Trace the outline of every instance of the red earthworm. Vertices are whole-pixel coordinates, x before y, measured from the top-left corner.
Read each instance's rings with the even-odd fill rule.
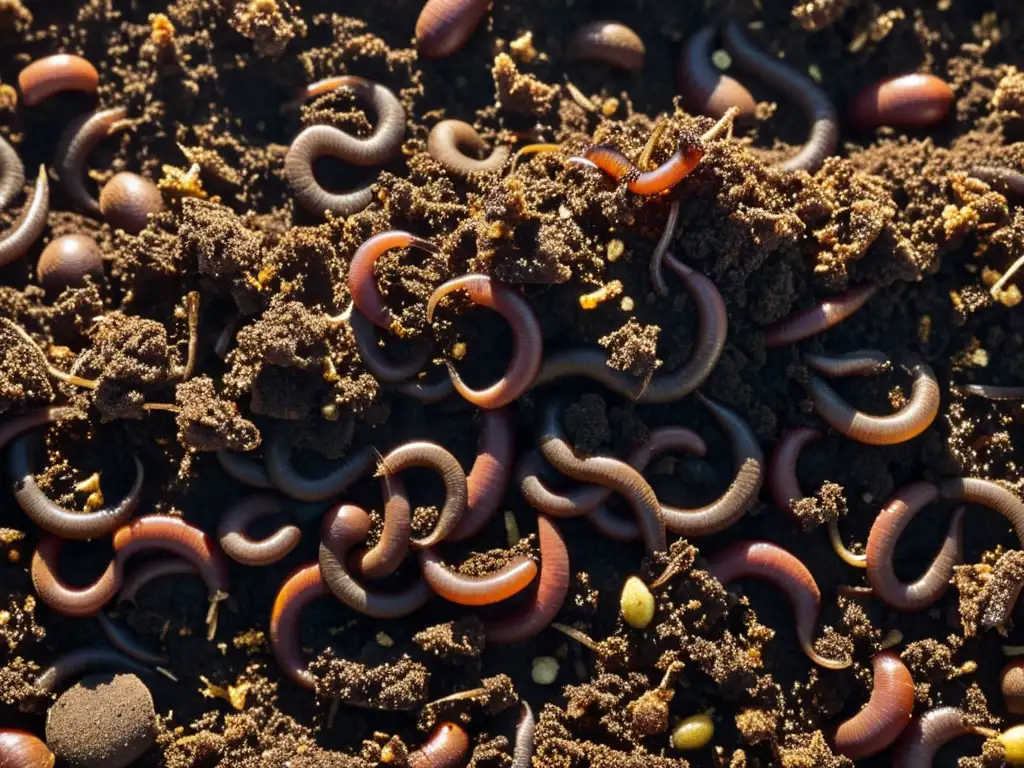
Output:
[[[138,639],[132,635],[130,631],[109,617],[103,610],[96,612],[96,617],[104,634],[110,643],[118,650],[130,657],[145,664],[154,665],[166,665],[169,661],[169,656],[152,651]]]
[[[612,145],[604,144],[593,146],[587,149],[582,158],[595,164],[600,170],[614,178],[616,182],[624,182],[632,193],[646,196],[664,193],[670,190],[692,172],[704,156],[704,144],[696,134],[685,133],[681,136],[678,149],[668,160],[653,170],[642,172],[624,155]]]
[[[1024,714],[1024,660],[1019,659],[1010,662],[1003,668],[1000,674],[1000,688],[1006,709],[1013,714]]]
[[[463,47],[486,13],[491,0],[428,0],[421,11],[415,26],[415,39],[420,55],[429,58],[443,58],[451,55]]]
[[[803,427],[785,430],[769,457],[767,473],[773,501],[778,508],[792,514],[794,502],[805,498],[797,477],[797,466],[800,455],[806,446],[823,438],[823,434],[819,430]]]
[[[301,643],[300,618],[306,607],[317,600],[332,596],[321,577],[319,563],[313,562],[297,569],[283,582],[275,598],[270,618],[269,639],[271,649],[279,667],[288,677],[301,686],[312,690],[316,685],[308,670]]]
[[[262,566],[273,564],[283,559],[298,545],[302,535],[301,530],[294,524],[283,525],[274,533],[264,539],[254,540],[248,536],[245,529],[256,520],[283,512],[284,506],[280,497],[266,494],[254,494],[241,499],[224,512],[218,523],[217,539],[222,549],[230,558],[243,565]]]
[[[787,345],[815,336],[836,325],[852,315],[867,303],[877,290],[874,286],[862,285],[843,292],[809,308],[795,311],[768,327],[764,333],[764,342],[766,347],[771,348]]]
[[[972,734],[989,736],[988,730],[967,724],[963,711],[953,707],[938,707],[922,714],[915,718],[902,734],[895,750],[892,764],[893,768],[932,768],[937,752],[948,742],[959,737]]]
[[[814,376],[809,377],[806,387],[818,415],[833,428],[850,438],[866,444],[877,445],[891,445],[908,441],[919,435],[929,427],[938,413],[940,397],[940,388],[933,369],[922,360],[910,364],[909,371],[914,378],[910,399],[898,412],[888,416],[874,416],[855,409],[841,397],[823,380]]]
[[[694,112],[718,119],[722,118],[730,107],[740,109],[739,118],[751,118],[756,108],[756,102],[748,90],[735,79],[721,72],[712,62],[712,47],[717,31],[713,25],[705,25],[685,42],[676,66],[677,84],[687,108]]]
[[[454,723],[445,722],[438,725],[425,743],[417,750],[408,755],[408,762],[409,768],[457,768],[462,762],[469,750],[470,743],[468,735],[463,728]]]
[[[664,276],[664,262],[669,246],[677,228],[681,202],[677,199],[671,203],[663,232],[651,255],[649,262],[649,274],[656,293],[660,296],[668,296],[669,288]]]
[[[838,143],[839,126],[836,111],[826,95],[811,79],[783,61],[761,50],[748,40],[740,26],[733,22],[726,24],[723,33],[723,41],[738,67],[747,71],[770,86],[784,93],[796,102],[804,112],[811,127],[807,142],[796,156],[779,165],[785,171],[805,170],[810,173],[817,171],[827,157],[833,154]]]
[[[970,384],[966,385],[953,385],[951,389],[962,394],[978,396],[987,399],[997,401],[1024,399],[1024,387],[975,384]]]
[[[798,640],[803,651],[814,663],[827,669],[844,669],[850,666],[852,660],[838,661],[824,657],[817,653],[813,646],[813,640],[821,604],[820,592],[812,574],[801,561],[785,549],[766,541],[742,541],[729,546],[709,557],[709,572],[727,588],[731,582],[741,578],[754,578],[767,581],[784,593],[790,602],[795,619]]]
[[[954,101],[954,95],[950,86],[940,78],[928,73],[909,73],[887,77],[862,89],[853,99],[847,115],[858,130],[870,130],[884,125],[899,128],[925,128],[939,123],[947,116]]]
[[[24,167],[16,150],[4,137],[0,135],[0,211],[6,208],[15,196],[20,193],[24,185],[25,179]]]
[[[663,513],[656,494],[640,472],[618,459],[602,456],[579,458],[567,440],[559,422],[561,403],[552,402],[546,407],[538,441],[540,453],[555,469],[575,480],[606,485],[624,497],[629,503],[637,519],[648,552],[661,552],[667,550],[667,543]]]
[[[1007,196],[1019,199],[1024,197],[1024,173],[1008,168],[995,166],[973,166],[969,172],[969,176],[983,181],[995,190]]]
[[[359,310],[353,309],[349,318],[349,325],[352,331],[357,350],[363,363],[373,376],[382,382],[391,383],[402,383],[419,373],[430,360],[432,347],[428,340],[422,339],[410,349],[408,359],[398,363],[391,361],[380,347],[380,331]]]
[[[1011,523],[1020,542],[1024,545],[1024,503],[1012,492],[990,480],[979,478],[952,478],[939,483],[939,494],[945,499],[966,503],[980,504],[1001,514]]]
[[[402,563],[409,551],[411,539],[411,522],[412,512],[406,488],[400,477],[388,473],[381,476],[382,491],[384,500],[384,522],[377,545],[367,550],[357,550],[350,559],[359,575],[373,579],[381,578],[396,571]]]
[[[37,241],[45,228],[49,211],[49,184],[44,167],[40,166],[39,172],[31,200],[20,215],[18,219],[0,240],[0,268],[22,257]]]
[[[34,106],[62,91],[79,91],[87,93],[96,93],[99,76],[95,67],[88,60],[73,54],[56,54],[33,61],[19,72],[18,81],[24,104],[28,106]]]
[[[482,411],[477,457],[467,478],[467,498],[466,509],[457,525],[447,537],[447,541],[461,541],[476,536],[493,516],[507,488],[514,458],[514,439],[515,427],[512,409],[506,408]]]
[[[294,195],[300,204],[311,213],[322,215],[326,210],[348,216],[360,211],[370,203],[372,197],[371,184],[346,193],[331,193],[319,184],[314,175],[313,164],[320,157],[329,155],[358,166],[373,166],[389,162],[398,152],[405,134],[406,115],[400,101],[392,91],[381,84],[359,78],[353,78],[347,85],[354,91],[357,98],[370,104],[377,115],[377,124],[370,137],[358,138],[332,126],[317,125],[306,128],[298,134],[290,146],[285,157],[285,176]]]
[[[351,298],[355,308],[375,325],[381,328],[395,331],[399,321],[387,306],[378,288],[374,274],[374,264],[386,252],[400,248],[418,248],[432,254],[439,254],[438,248],[431,242],[404,231],[393,230],[376,234],[361,244],[353,256],[349,266],[348,283]]]
[[[434,546],[447,538],[458,524],[466,508],[468,493],[467,479],[457,459],[440,445],[426,441],[411,441],[391,450],[380,462],[380,471],[386,476],[393,476],[408,468],[421,467],[432,469],[441,477],[445,487],[445,501],[438,521],[433,531],[425,537],[411,541],[411,545],[418,550]]]
[[[453,385],[463,398],[482,409],[496,409],[515,401],[532,385],[540,368],[543,349],[542,331],[530,305],[514,290],[481,274],[468,274],[450,280],[438,287],[429,298],[427,309],[427,321],[431,322],[438,304],[443,297],[454,291],[465,291],[475,305],[488,308],[501,314],[509,324],[513,332],[514,346],[513,357],[505,374],[499,381],[483,390],[473,390],[464,383],[451,362],[447,361]]]
[[[580,376],[593,380],[622,396],[643,404],[663,404],[678,400],[699,388],[715,368],[724,348],[728,329],[728,319],[724,301],[715,284],[705,276],[679,261],[671,253],[665,253],[665,263],[683,282],[686,290],[697,306],[699,329],[693,352],[689,360],[673,372],[656,374],[644,385],[631,376],[608,367],[605,350],[597,348],[577,348],[554,353],[546,357],[533,385],[539,386],[563,377]]]
[[[429,548],[420,551],[420,564],[424,578],[433,591],[448,601],[461,605],[473,606],[488,605],[502,601],[520,592],[532,582],[537,573],[537,565],[531,558],[523,556],[514,557],[496,572],[482,576],[465,576],[446,567],[433,549]]]
[[[65,509],[47,498],[36,482],[30,464],[30,451],[38,443],[31,434],[18,439],[12,446],[9,458],[9,466],[14,485],[14,495],[19,506],[34,523],[45,530],[66,539],[85,540],[98,538],[111,532],[128,521],[137,507],[141,496],[144,474],[143,464],[134,456],[136,475],[132,488],[120,503],[91,512],[83,513]]]
[[[939,497],[938,487],[928,482],[914,482],[902,487],[890,497],[872,525],[868,538],[866,551],[868,580],[875,594],[887,604],[896,609],[910,611],[922,610],[934,604],[948,589],[956,565],[962,561],[962,527],[964,508],[959,508],[952,517],[944,543],[925,573],[915,582],[905,584],[898,579],[893,568],[893,558],[899,536],[918,512]]]
[[[487,149],[487,145],[474,127],[460,120],[448,119],[440,122],[431,129],[427,143],[427,150],[431,157],[451,173],[461,176],[468,176],[474,173],[489,173],[499,171],[508,159],[510,152],[508,147],[497,145],[485,159],[476,159]]]
[[[813,354],[803,354],[803,360],[807,367],[826,377],[835,378],[857,376],[876,375],[886,372],[892,367],[887,355],[879,351],[873,350],[858,350],[858,351],[832,356]]]
[[[243,453],[223,449],[216,452],[218,462],[226,474],[237,481],[255,488],[264,489],[274,489],[275,485],[271,480],[262,462],[252,458]]]
[[[371,521],[369,515],[362,509],[353,505],[344,504],[332,508],[325,516],[322,528],[322,540],[319,550],[320,571],[323,581],[334,595],[352,609],[364,615],[381,619],[402,617],[420,609],[434,594],[420,575],[400,592],[384,592],[368,590],[356,581],[348,571],[346,565],[346,554],[356,545],[364,541],[370,529]]]
[[[0,450],[6,447],[10,441],[30,430],[43,425],[71,418],[81,418],[82,413],[73,407],[65,406],[49,406],[35,409],[13,416],[9,416],[0,422]]]
[[[92,646],[74,650],[55,659],[33,682],[34,687],[47,694],[54,694],[73,680],[102,669],[111,669],[146,676],[150,675],[152,670],[121,653],[107,646]]]
[[[914,704],[914,682],[910,672],[895,652],[883,650],[872,657],[874,677],[872,692],[868,702],[857,714],[840,724],[835,735],[835,744],[838,752],[853,760],[858,760],[877,754],[893,743],[910,722]]]
[[[191,562],[177,557],[166,557],[149,559],[122,577],[121,587],[117,596],[117,602],[136,604],[136,599],[140,590],[151,582],[157,579],[171,576],[188,575],[197,575],[197,569]]]
[[[376,455],[372,448],[363,448],[346,457],[341,466],[324,476],[317,478],[308,478],[299,474],[292,464],[291,459],[292,448],[287,434],[279,432],[268,443],[265,450],[265,462],[268,475],[276,488],[291,497],[303,501],[319,501],[338,495],[359,479],[371,471],[375,464]]]
[[[88,155],[99,142],[126,126],[127,107],[114,107],[85,115],[72,122],[65,130],[60,140],[55,165],[58,177],[69,197],[83,210],[95,216],[100,216],[100,206],[98,198],[88,191],[85,180],[86,172],[85,166]]]
[[[522,699],[521,704],[522,710],[519,723],[517,727],[511,768],[531,768],[534,751],[535,717],[529,703]]]
[[[543,515],[538,515],[538,524],[540,555],[540,565],[537,580],[537,590],[531,601],[522,611],[511,614],[506,613],[499,618],[486,621],[484,627],[486,641],[491,644],[507,644],[525,641],[535,636],[550,624],[560,611],[568,593],[571,574],[569,556],[563,536],[553,521]]]
[[[121,582],[120,568],[113,558],[99,578],[88,587],[78,588],[69,587],[61,581],[59,574],[60,555],[65,540],[52,534],[43,537],[39,542],[33,555],[30,570],[34,589],[39,598],[50,607],[63,615],[81,617],[94,615],[117,594]]]
[[[646,51],[642,40],[632,29],[625,25],[614,21],[594,21],[583,24],[571,35],[566,45],[566,55],[572,59],[596,60],[609,65],[635,72],[642,70]]]

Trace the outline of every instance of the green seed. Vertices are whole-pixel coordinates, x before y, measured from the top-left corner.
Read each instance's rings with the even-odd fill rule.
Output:
[[[710,742],[714,734],[714,726],[711,717],[703,713],[687,718],[679,723],[673,730],[671,738],[671,745],[678,750],[691,750],[700,749]]]
[[[639,629],[647,627],[653,619],[655,608],[654,597],[646,585],[637,576],[630,576],[625,582],[620,599],[620,606],[623,617],[630,626]]]

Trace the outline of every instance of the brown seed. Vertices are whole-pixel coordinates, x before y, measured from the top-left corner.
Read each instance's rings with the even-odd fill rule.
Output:
[[[70,54],[58,54],[34,61],[21,70],[18,76],[18,82],[25,106],[35,106],[58,92],[73,90],[94,94],[97,89],[99,76],[94,66],[84,58]]]
[[[886,78],[864,89],[854,97],[849,112],[850,121],[860,130],[870,130],[883,125],[899,128],[922,128],[934,125],[946,117],[952,105],[954,94],[947,82],[931,74],[913,73]]]
[[[0,729],[0,768],[53,768],[55,757],[42,740],[27,732],[13,729]]]
[[[607,64],[635,72],[642,70],[644,62],[645,46],[639,36],[630,28],[620,23],[612,21],[595,21],[583,25],[573,33],[566,46],[566,53],[570,58],[602,61]]]
[[[100,197],[100,207],[102,215],[111,225],[136,235],[146,227],[149,215],[158,213],[163,210],[163,201],[159,189],[150,181],[136,174],[129,172],[121,172],[112,177],[102,189]]]
[[[72,234],[59,237],[50,242],[44,249],[37,264],[37,278],[47,293],[58,294],[68,287],[79,287],[85,284],[87,274],[101,276],[103,272],[103,264],[100,247],[93,238],[82,234]]]

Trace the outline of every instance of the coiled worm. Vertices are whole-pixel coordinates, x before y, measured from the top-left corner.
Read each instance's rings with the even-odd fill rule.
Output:
[[[439,254],[438,248],[432,242],[403,231],[393,230],[376,234],[361,244],[353,255],[348,271],[348,287],[354,307],[375,325],[393,332],[397,330],[398,320],[385,303],[376,282],[374,267],[378,259],[388,251],[400,248],[418,248],[432,254]]]
[[[468,176],[475,173],[491,173],[500,170],[509,158],[510,152],[508,147],[498,145],[485,158],[479,158],[487,149],[486,143],[474,127],[460,120],[448,119],[437,123],[428,134],[427,149],[428,153],[449,172],[459,176]]]
[[[729,108],[736,107],[739,111],[738,117],[748,119],[752,117],[756,108],[756,102],[748,90],[735,79],[721,72],[712,62],[713,45],[717,32],[715,26],[707,25],[702,27],[687,40],[682,49],[676,67],[677,85],[687,109],[717,119],[721,119]]]
[[[308,605],[317,600],[331,596],[331,592],[321,578],[319,563],[314,562],[296,569],[283,583],[275,597],[270,617],[269,636],[270,647],[279,667],[291,679],[302,687],[312,690],[315,686],[313,676],[309,673],[301,644],[300,619],[302,613]]]
[[[278,490],[295,499],[308,502],[325,500],[341,493],[358,480],[369,473],[375,465],[376,455],[372,448],[360,449],[344,458],[340,467],[323,476],[316,478],[308,478],[300,474],[293,465],[291,459],[292,449],[287,432],[279,432],[270,439],[265,449],[265,464],[268,477]]]
[[[56,157],[55,168],[63,189],[79,208],[94,216],[100,216],[100,204],[98,198],[89,192],[86,185],[86,163],[88,155],[98,143],[115,132],[124,128],[128,110],[122,106],[97,111],[79,118],[71,123],[65,130],[60,140]]]
[[[417,467],[432,469],[440,476],[445,487],[445,501],[435,528],[428,536],[410,541],[417,550],[431,547],[445,540],[458,524],[466,508],[468,493],[467,479],[461,466],[452,454],[438,444],[426,441],[410,441],[394,449],[382,458],[380,465],[381,472],[388,476],[393,476],[408,468]]]
[[[218,522],[217,539],[224,552],[232,559],[241,564],[256,567],[270,565],[283,559],[298,545],[302,535],[301,530],[294,524],[284,525],[271,535],[259,540],[252,539],[246,532],[249,525],[257,520],[280,513],[284,510],[284,505],[279,497],[267,494],[255,494],[244,498],[234,504],[225,511]]]
[[[891,651],[883,651],[875,654],[872,660],[874,679],[872,690],[868,703],[855,715],[838,726],[834,739],[837,751],[853,760],[860,760],[881,752],[896,740],[911,721],[914,703],[914,682],[910,672],[898,655]]]

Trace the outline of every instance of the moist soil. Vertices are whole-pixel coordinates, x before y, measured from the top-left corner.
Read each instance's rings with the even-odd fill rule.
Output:
[[[428,338],[438,351],[427,375],[445,376],[445,358],[478,386],[499,376],[512,349],[505,322],[465,303],[451,302],[431,327],[425,298],[448,277],[480,270],[517,286],[540,318],[547,348],[601,340],[615,366],[644,376],[688,359],[697,328],[693,303],[670,278],[670,296],[652,293],[646,264],[676,198],[681,218],[671,251],[716,281],[729,309],[729,343],[705,390],[749,422],[768,450],[785,426],[817,426],[801,383],[801,353],[882,349],[896,363],[891,374],[837,384],[855,406],[882,414],[906,401],[910,382],[899,365],[922,356],[935,369],[943,390],[940,415],[921,437],[893,447],[862,446],[833,432],[804,454],[799,478],[812,499],[796,521],[769,503],[767,495],[726,533],[675,544],[670,556],[678,575],[658,591],[655,621],[645,631],[628,628],[618,615],[618,595],[626,576],[666,566],[666,556],[645,562],[641,545],[604,541],[582,519],[559,522],[570,551],[574,584],[560,618],[598,641],[595,652],[551,629],[514,648],[485,648],[473,610],[439,600],[404,620],[374,621],[324,600],[306,611],[301,631],[319,682],[318,697],[281,677],[267,647],[268,616],[278,585],[296,567],[317,557],[316,522],[306,526],[302,543],[282,563],[261,570],[232,565],[230,593],[212,643],[205,639],[206,592],[192,578],[156,581],[119,616],[147,642],[166,647],[174,680],[157,675],[150,682],[161,724],[157,744],[136,765],[174,767],[400,765],[438,720],[456,720],[468,728],[474,766],[508,766],[520,697],[538,712],[535,765],[847,766],[828,744],[835,725],[867,701],[871,656],[892,631],[917,683],[917,709],[962,705],[979,724],[1004,727],[1008,717],[998,692],[1001,646],[1024,638],[976,626],[987,578],[1018,542],[995,512],[972,506],[958,584],[932,610],[902,614],[874,600],[838,596],[841,585],[865,585],[863,573],[842,564],[820,523],[840,515],[843,539],[862,547],[878,507],[907,481],[965,475],[995,478],[1017,492],[1021,406],[965,397],[950,387],[967,383],[1018,384],[1024,371],[1018,289],[993,299],[987,287],[1024,252],[1024,215],[1014,202],[965,177],[974,163],[1022,167],[1024,77],[1013,66],[1024,43],[1024,20],[1014,2],[497,3],[462,52],[441,61],[420,61],[410,43],[420,3],[380,0],[351,18],[335,2],[201,0],[22,4],[0,0],[0,122],[32,177],[41,162],[50,167],[63,128],[89,109],[126,105],[132,126],[104,141],[89,158],[91,181],[99,185],[119,170],[159,180],[168,206],[138,237],[78,214],[54,183],[46,240],[62,234],[89,233],[103,246],[105,276],[84,288],[53,296],[39,288],[33,268],[43,243],[0,273],[0,310],[40,341],[52,364],[97,381],[94,392],[48,378],[40,354],[6,332],[1,339],[0,412],[15,413],[52,402],[76,403],[89,416],[48,430],[40,483],[52,499],[84,509],[88,494],[75,485],[97,472],[108,501],[127,491],[133,452],[147,468],[141,511],[179,514],[212,533],[222,509],[252,491],[229,479],[212,452],[228,448],[260,455],[262,441],[287,429],[305,474],[328,471],[346,452],[370,443],[382,452],[411,439],[435,440],[470,467],[476,450],[478,415],[458,397],[426,407],[379,383],[365,370],[347,328],[326,322],[348,305],[347,261],[366,237],[387,229],[406,229],[439,243],[440,253],[392,252],[378,264],[376,280],[410,341]],[[678,107],[673,68],[681,43],[702,24],[747,19],[754,42],[812,74],[841,112],[857,90],[893,72],[930,71],[954,89],[949,120],[917,133],[844,131],[840,154],[813,176],[770,168],[804,140],[804,115],[785,97],[743,77],[762,102],[755,123],[712,145],[697,169],[665,198],[641,198],[564,159],[602,140],[637,158],[660,118],[664,122],[651,161],[664,162],[686,132],[704,132],[710,120]],[[280,111],[308,83],[337,73],[364,76],[394,89],[409,112],[401,156],[380,170],[322,161],[316,170],[325,185],[344,188],[377,176],[373,204],[359,215],[323,220],[297,209],[281,173],[286,146],[303,125],[326,123],[366,136],[375,119],[343,89],[291,111]],[[733,471],[726,439],[694,399],[639,407],[583,381],[557,384],[568,405],[564,425],[579,451],[625,455],[653,426],[686,425],[709,442],[706,458],[667,457],[646,472],[660,497],[681,507],[714,500],[728,486]],[[28,568],[38,533],[7,494],[1,567],[0,725],[44,733],[35,673],[61,654],[105,639],[93,619],[66,619],[34,601]],[[728,593],[702,569],[705,555],[737,539],[766,539],[785,546],[808,565],[823,593],[819,651],[854,657],[849,671],[818,671],[800,652],[785,597],[765,584],[744,582]],[[453,177],[425,153],[428,130],[441,118],[458,118],[475,124],[489,143],[559,142],[563,149],[469,181]],[[883,289],[854,317],[808,342],[765,350],[763,327],[852,284],[875,283]],[[10,87],[27,62],[58,51],[89,57],[101,74],[96,96],[64,94],[31,109],[18,104]],[[583,22],[606,18],[625,23],[648,49],[640,74],[563,56],[564,41]],[[929,563],[943,537],[952,507],[932,504],[900,539],[896,572],[910,579]],[[447,561],[486,571],[519,551],[537,552],[533,537],[511,552],[500,513],[474,541],[444,549]],[[674,720],[711,710],[716,729],[710,746],[685,756],[667,745]],[[109,542],[65,547],[61,571],[70,583],[87,584],[110,557]],[[409,472],[418,526],[428,528],[443,498],[440,482],[427,472]],[[531,392],[516,402],[517,453],[533,445],[541,406],[552,389]],[[191,381],[177,384],[188,341],[186,294],[201,294],[198,361]],[[526,536],[536,517],[513,487],[502,502]],[[553,685],[531,680],[532,661],[546,655],[561,662]],[[344,499],[380,510],[378,483],[364,480]],[[940,753],[947,765],[959,757],[982,754],[982,739],[961,739]],[[578,297],[618,280],[622,293],[585,311]],[[995,743],[985,745],[983,758],[965,757],[962,766],[999,765]],[[428,706],[453,693],[485,687],[485,693]],[[143,403],[175,404],[179,411],[143,410]],[[23,202],[0,214],[9,227]]]

